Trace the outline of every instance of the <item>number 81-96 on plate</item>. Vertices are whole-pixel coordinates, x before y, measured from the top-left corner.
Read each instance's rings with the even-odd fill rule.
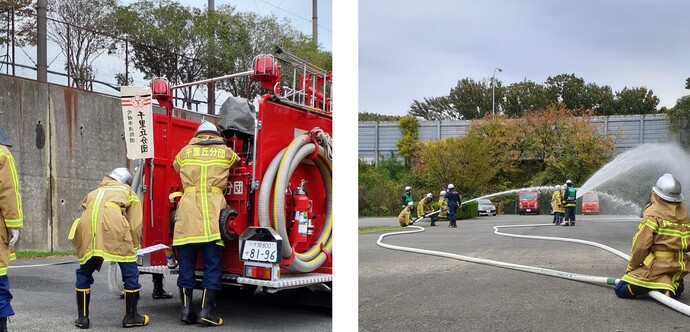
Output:
[[[257,261],[272,262],[277,262],[277,242],[269,242],[246,240],[244,244],[241,260],[246,260]]]

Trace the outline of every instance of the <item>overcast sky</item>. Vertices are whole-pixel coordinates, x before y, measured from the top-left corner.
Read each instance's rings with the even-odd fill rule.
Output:
[[[459,80],[467,77],[477,80],[490,79],[497,66],[504,70],[495,74],[504,86],[526,79],[541,84],[550,76],[561,74],[574,74],[587,82],[610,86],[614,91],[641,86],[652,90],[660,99],[660,106],[673,107],[677,99],[690,93],[684,86],[690,73],[690,1],[673,0],[660,2],[636,0],[599,1],[591,0],[565,1],[539,0],[486,0],[482,1],[402,0],[395,1],[368,0],[359,2],[359,111],[393,115],[406,115],[413,100],[447,95]]]

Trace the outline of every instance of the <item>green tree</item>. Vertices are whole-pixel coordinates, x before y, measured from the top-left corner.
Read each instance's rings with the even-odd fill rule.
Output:
[[[359,112],[358,115],[358,120],[361,121],[399,121],[401,117],[402,116],[384,115],[373,113],[363,112]]]
[[[401,129],[402,137],[396,144],[399,154],[405,158],[405,165],[411,165],[411,159],[418,147],[417,136],[417,129],[418,121],[416,117],[410,116],[405,116],[400,119],[399,124],[399,128]]]
[[[629,88],[625,87],[624,89],[616,93],[615,108],[615,114],[649,114],[656,113],[659,102],[659,98],[653,94],[652,90],[643,87]]]
[[[506,99],[504,113],[505,115],[518,117],[523,115],[527,111],[543,109],[549,105],[550,101],[543,86],[528,80],[527,80],[509,85],[505,90],[505,95]]]
[[[674,107],[666,112],[666,118],[670,129],[672,133],[679,135],[679,140],[685,148],[690,147],[690,95],[686,95],[678,99]]]
[[[408,113],[409,115],[422,118],[422,119],[430,121],[441,120],[452,120],[457,119],[457,113],[454,112],[449,100],[447,97],[434,97],[430,98],[426,98],[421,102],[417,100],[413,100],[413,102]]]
[[[11,44],[11,28],[9,20],[12,19],[8,15],[10,11],[14,11],[15,23],[15,45],[19,47],[30,45],[36,45],[37,40],[36,27],[36,21],[35,17],[36,13],[35,7],[32,6],[33,0],[0,0],[0,45]]]
[[[471,119],[480,118],[487,114],[491,114],[492,104],[492,94],[491,87],[485,83],[476,81],[470,78],[466,78],[459,81],[455,87],[451,89],[448,99],[449,103],[453,105],[455,119]],[[501,96],[501,87],[500,82],[497,79],[496,96]],[[503,98],[497,97],[496,100],[499,101]]]
[[[548,77],[545,83],[545,87],[547,91],[547,95],[551,101],[564,106],[568,109],[574,111],[575,114],[579,114],[584,110],[588,109],[588,105],[584,105],[585,83],[583,79],[575,76],[575,74],[562,74],[552,77]]]

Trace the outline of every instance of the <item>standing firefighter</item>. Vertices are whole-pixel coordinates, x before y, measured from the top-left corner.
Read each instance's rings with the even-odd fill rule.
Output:
[[[419,202],[417,209],[417,215],[420,220],[425,217],[430,213],[434,212],[432,205],[433,196],[432,193],[427,193],[425,198]],[[435,222],[437,218],[436,214],[430,216],[431,220],[430,226],[436,226]]]
[[[75,220],[69,235],[79,260],[80,266],[76,271],[76,290],[78,313],[75,325],[83,329],[88,329],[90,324],[89,318],[90,286],[94,282],[93,272],[100,269],[104,259],[118,263],[121,269],[124,283],[124,293],[126,314],[122,322],[123,327],[146,326],[150,318],[146,315],[138,315],[137,306],[140,295],[139,273],[136,263],[136,253],[140,246],[142,233],[142,208],[139,198],[131,188],[132,176],[126,168],[116,168],[103,178],[98,188],[87,194],[82,203],[83,211],[80,218]]]
[[[201,322],[206,325],[221,326],[224,320],[213,313],[216,293],[222,290],[221,280],[223,243],[219,227],[219,219],[221,210],[227,207],[224,192],[229,175],[229,171],[238,159],[237,154],[227,146],[214,125],[204,121],[198,128],[193,138],[176,156],[173,166],[180,176],[184,190],[177,209],[174,229],[173,246],[178,247],[179,261],[179,274],[177,283],[180,289],[183,307],[180,318],[183,323],[192,324],[197,322],[196,312],[191,308],[195,283],[195,266],[198,251],[202,251],[203,269]]]
[[[572,185],[572,180],[566,180],[566,186],[563,199],[565,210],[565,214],[564,221],[562,226],[575,226],[575,215],[577,191]]]
[[[551,202],[553,215],[554,215],[552,224],[560,225],[563,219],[564,209],[562,199],[561,185],[556,185],[554,191],[552,195],[552,200]]]
[[[401,204],[403,208],[407,207],[407,205],[409,202],[413,202],[413,199],[411,193],[412,188],[410,186],[406,186],[408,187],[405,187],[405,192],[402,194],[401,199]]]
[[[615,286],[614,290],[617,296],[624,298],[634,298],[651,290],[659,290],[668,296],[679,297],[684,289],[683,277],[688,274],[688,265],[690,261],[687,254],[690,249],[689,241],[690,237],[690,221],[687,209],[682,203],[683,199],[680,182],[672,175],[667,173],[658,179],[650,194],[650,204],[644,211],[632,243],[631,254],[625,274]]]
[[[11,255],[11,250],[18,239],[19,235],[19,229],[23,227],[23,222],[22,201],[20,193],[20,188],[18,176],[13,157],[8,148],[12,146],[7,135],[1,127],[0,130],[0,229],[0,238],[3,238],[0,242],[0,331],[7,331],[7,318],[15,314],[10,303],[13,298],[9,290],[9,282],[7,274],[8,267]]]
[[[448,210],[449,228],[457,228],[456,219],[456,212],[457,208],[461,205],[461,201],[459,193],[454,189],[454,184],[449,184],[447,188],[447,192],[445,196],[448,202]]]
[[[411,211],[414,206],[414,202],[408,202],[406,207],[399,213],[398,219],[401,227],[405,227],[411,224],[412,224],[412,218]]]

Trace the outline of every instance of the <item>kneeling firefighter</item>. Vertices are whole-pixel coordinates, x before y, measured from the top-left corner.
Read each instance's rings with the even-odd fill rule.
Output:
[[[413,220],[412,221],[411,211],[414,206],[414,202],[408,202],[406,207],[399,213],[398,219],[401,227],[405,227],[411,224],[412,224]]]
[[[433,195],[428,192],[425,198],[419,202],[417,209],[417,214],[419,220],[427,216],[427,214],[434,212],[432,205]],[[435,222],[438,218],[436,214],[430,216],[431,220],[430,226],[436,226]]]
[[[179,274],[177,282],[179,288],[183,306],[179,320],[187,324],[197,323],[197,314],[192,308],[192,292],[196,282],[195,269],[198,250],[202,253],[203,267],[201,323],[212,326],[219,326],[223,324],[223,319],[213,313],[216,293],[222,290],[221,280],[222,274],[222,256],[224,245],[220,232],[219,219],[221,210],[227,207],[224,190],[227,185],[230,170],[238,160],[237,154],[226,146],[215,125],[204,121],[197,129],[193,138],[176,156],[173,167],[179,173],[184,190],[178,205],[175,221],[173,237],[173,246],[178,248]]]
[[[690,238],[690,221],[687,209],[682,203],[684,198],[681,192],[681,183],[672,175],[667,173],[658,179],[650,194],[650,204],[645,209],[632,243],[631,254],[625,274],[615,286],[614,290],[617,296],[623,298],[634,298],[651,290],[658,290],[677,299],[684,290],[683,277],[688,274],[687,267],[690,263],[687,253],[690,249],[687,242]]]
[[[89,315],[90,287],[93,282],[93,272],[100,269],[104,259],[119,263],[124,283],[125,313],[122,323],[123,327],[146,326],[149,322],[149,316],[137,314],[137,306],[140,295],[139,272],[136,262],[136,253],[140,246],[142,233],[142,208],[139,198],[130,186],[132,182],[132,174],[125,168],[116,168],[104,177],[98,188],[87,194],[82,203],[83,212],[80,218],[76,219],[70,231],[70,237],[81,266],[76,271],[76,290],[78,310],[78,317],[75,322],[75,326],[87,330],[90,324]]]

